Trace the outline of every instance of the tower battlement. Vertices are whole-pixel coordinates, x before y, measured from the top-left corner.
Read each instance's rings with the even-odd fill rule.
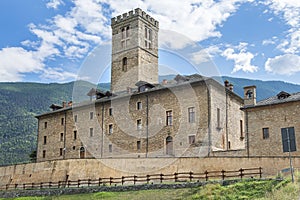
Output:
[[[159,22],[153,18],[145,12],[139,8],[134,9],[126,13],[123,13],[123,14],[116,17],[111,18],[111,26],[113,26],[128,19],[139,16],[153,25],[158,28],[159,28]]]

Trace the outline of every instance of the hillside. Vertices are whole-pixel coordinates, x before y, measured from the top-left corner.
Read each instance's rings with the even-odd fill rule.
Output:
[[[74,81],[69,83],[60,84],[54,83],[49,84],[33,83],[0,83],[0,104],[1,108],[0,113],[0,165],[5,165],[23,162],[29,162],[29,155],[31,151],[35,150],[36,146],[37,126],[37,121],[34,116],[50,110],[48,106],[54,103],[60,104],[64,101],[68,101],[72,100],[72,94],[74,85]],[[224,81],[226,79],[234,84],[234,91],[241,96],[243,95],[243,87],[249,85],[257,85],[257,90],[258,100],[273,96],[283,90],[287,92],[296,92],[300,91],[300,85],[296,85],[278,81],[264,81],[224,77]],[[76,86],[80,88],[80,93],[85,94],[90,89],[95,86],[89,83],[81,81],[80,83],[76,82]],[[108,91],[109,83],[104,84],[100,84],[100,88],[103,88]],[[159,78],[161,80],[165,78],[169,79],[170,77],[163,76]]]

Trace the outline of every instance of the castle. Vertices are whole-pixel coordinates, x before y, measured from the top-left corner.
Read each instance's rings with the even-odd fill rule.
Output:
[[[158,42],[159,22],[138,8],[111,20],[112,36],[111,91],[105,92],[92,88],[87,95],[91,96],[91,101],[79,104],[51,105],[52,111],[38,116],[38,138],[37,161],[84,158],[121,158],[198,157],[221,156],[284,156],[281,134],[287,127],[292,133],[292,144],[299,144],[300,140],[296,133],[300,128],[299,118],[300,98],[300,93],[292,94],[282,92],[275,97],[256,103],[256,86],[245,86],[245,95],[243,99],[233,92],[232,85],[226,81],[223,85],[213,79],[196,74],[187,76],[177,75],[172,82],[164,81],[158,84]],[[297,150],[293,155],[298,155]]]
[[[31,163],[0,167],[0,188],[10,184],[53,182],[73,180],[92,179],[103,177],[118,177],[135,174],[187,172],[187,171],[202,172],[206,170],[214,171],[262,167],[264,176],[276,174],[280,170],[289,168],[289,158],[287,152],[291,151],[294,168],[300,168],[299,152],[296,145],[300,143],[299,131],[300,127],[300,92],[292,94],[281,91],[275,96],[256,103],[256,86],[245,86],[243,99],[233,92],[233,86],[227,81],[221,84],[213,79],[196,74],[186,76],[178,75],[171,81],[158,82],[158,37],[159,23],[140,9],[136,9],[111,20],[112,32],[111,90],[106,92],[94,89],[85,92],[91,97],[89,102],[55,104],[51,105],[52,111],[37,116],[38,120],[37,163]]]

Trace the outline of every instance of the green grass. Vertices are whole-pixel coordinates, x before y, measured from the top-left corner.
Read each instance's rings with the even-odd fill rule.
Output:
[[[293,184],[288,178],[282,181],[266,180],[257,181],[259,180],[242,181],[228,186],[222,186],[219,184],[208,184],[202,187],[193,188],[175,189],[149,190],[145,190],[122,192],[101,192],[89,194],[68,195],[47,197],[27,197],[15,198],[15,200],[79,200],[83,199],[100,200],[117,200],[121,199],[128,200],[138,200],[142,199],[149,200],[163,199],[178,200],[182,199],[191,200],[246,200],[250,199],[267,200],[281,200],[286,199],[290,200],[299,199],[300,195],[299,182],[297,181]]]

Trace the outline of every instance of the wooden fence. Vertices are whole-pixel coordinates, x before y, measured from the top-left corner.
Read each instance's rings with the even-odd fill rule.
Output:
[[[186,172],[177,173],[171,174],[156,174],[141,176],[135,176],[137,175],[129,176],[124,176],[116,178],[112,177],[107,178],[89,179],[85,179],[73,181],[72,180],[53,182],[30,183],[16,184],[8,184],[4,187],[0,187],[0,190],[5,190],[24,189],[22,190],[31,189],[56,188],[83,187],[94,187],[99,186],[133,184],[133,185],[140,184],[144,184],[174,182],[200,181],[217,180],[224,180],[230,178],[239,178],[241,179],[245,177],[257,177],[262,178],[262,168],[260,167],[258,168],[253,168],[241,169],[234,171],[224,171],[226,170],[218,171],[206,171],[202,173]]]

